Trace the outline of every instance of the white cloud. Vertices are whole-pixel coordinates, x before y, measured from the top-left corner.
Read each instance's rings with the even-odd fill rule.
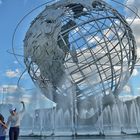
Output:
[[[139,60],[140,58],[140,30],[139,26],[140,22],[140,18],[138,17],[136,17],[134,21],[133,20],[134,18],[135,13],[130,12],[130,10],[126,9],[126,13],[127,12],[129,16],[128,15],[129,19],[128,17],[127,21],[129,23],[133,22],[132,21],[134,22],[132,23],[131,27],[133,31],[136,41],[138,49],[137,47],[137,56]],[[138,0],[127,0],[126,3],[127,6],[129,7],[139,15],[140,15],[140,1]]]
[[[140,91],[140,87],[139,87],[136,89]]]
[[[135,7],[140,8],[140,1],[139,0],[127,0],[126,5],[129,6],[130,8],[134,8],[134,7],[132,7],[132,6],[135,6]],[[131,7],[130,6],[131,6]]]
[[[131,93],[131,90],[130,86],[126,85],[125,85],[123,89],[123,91],[127,93]]]
[[[14,61],[14,64],[18,64],[18,61]]]
[[[131,27],[136,41],[137,49],[137,58],[140,59],[140,27],[139,29],[140,19],[138,18],[136,18],[132,24]],[[132,22],[132,19],[127,19],[127,22],[130,23]],[[138,61],[138,63],[139,63],[139,62]]]
[[[98,36],[93,36],[95,37],[91,36],[88,36],[87,41],[88,42],[91,44],[94,43],[98,42],[102,39]]]
[[[20,76],[20,72],[19,69],[17,69],[14,71],[10,69],[6,71],[6,76],[10,78],[19,77]]]
[[[126,17],[133,17],[134,18],[135,17],[135,13],[137,13],[139,16],[140,12],[140,1],[138,0],[127,0],[127,2],[125,3],[127,7],[126,6],[125,10],[127,14]],[[130,9],[129,10],[129,8],[130,8]],[[133,10],[130,10],[131,9]]]
[[[134,69],[132,75],[133,76],[137,76],[139,73],[137,69]]]
[[[136,1],[134,0],[127,0],[127,4],[130,5],[131,5]]]
[[[74,29],[73,32],[75,33],[79,31],[79,28],[78,27]]]
[[[140,58],[140,47],[138,47],[137,50],[137,56],[139,60]]]
[[[126,96],[121,96],[118,98],[122,101],[129,101],[134,99],[138,97],[137,96],[131,95],[124,95]]]

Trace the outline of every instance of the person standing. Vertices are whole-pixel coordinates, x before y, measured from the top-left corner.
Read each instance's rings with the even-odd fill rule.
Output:
[[[6,132],[7,126],[4,121],[4,118],[2,114],[0,114],[0,140],[5,140],[6,136]]]
[[[8,117],[7,125],[8,127],[10,123],[9,138],[9,140],[18,140],[20,128],[20,122],[22,119],[23,115],[25,111],[25,105],[23,101],[21,101],[21,102],[23,106],[22,110],[20,112],[16,112],[16,108],[13,108],[13,107],[9,110],[11,115]]]

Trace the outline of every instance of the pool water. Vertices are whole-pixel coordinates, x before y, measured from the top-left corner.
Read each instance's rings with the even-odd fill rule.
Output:
[[[140,140],[140,135],[124,135],[120,136],[81,136],[73,137],[68,136],[66,137],[62,136],[58,136],[54,137],[56,136],[42,137],[19,137],[19,140]],[[5,139],[8,140],[8,137]]]

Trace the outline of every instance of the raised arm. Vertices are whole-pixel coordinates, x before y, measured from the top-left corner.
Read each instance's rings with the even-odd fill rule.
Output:
[[[23,106],[22,110],[19,112],[23,113],[25,110],[25,105],[23,101],[21,101],[21,103]]]

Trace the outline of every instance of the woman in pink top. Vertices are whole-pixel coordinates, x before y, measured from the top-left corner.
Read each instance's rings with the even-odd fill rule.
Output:
[[[4,121],[4,118],[2,114],[0,114],[0,140],[5,140],[6,136],[6,132],[7,126]]]

